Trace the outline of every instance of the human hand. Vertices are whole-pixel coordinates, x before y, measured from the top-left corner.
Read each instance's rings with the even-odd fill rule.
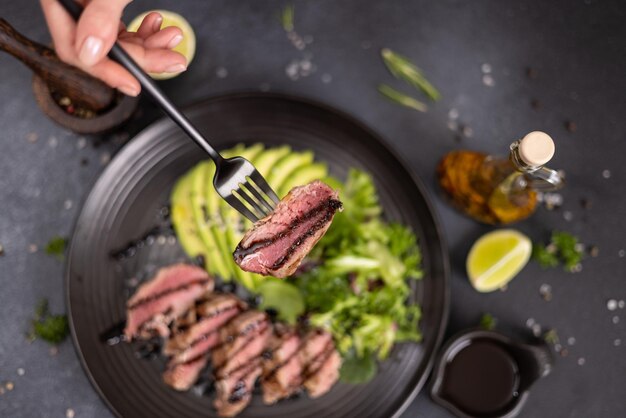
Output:
[[[40,0],[53,41],[56,52],[60,59],[83,70],[113,87],[130,96],[137,96],[141,89],[139,82],[119,64],[106,57],[116,40],[145,71],[157,73],[165,72],[176,73],[186,70],[186,58],[172,49],[183,40],[182,31],[176,27],[168,27],[161,30],[162,17],[156,12],[149,13],[143,20],[137,32],[127,32],[120,19],[124,8],[132,0],[81,0],[85,8],[77,24],[57,0]]]

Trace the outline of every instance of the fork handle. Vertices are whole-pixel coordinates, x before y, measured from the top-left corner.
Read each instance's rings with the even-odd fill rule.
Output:
[[[216,164],[220,164],[223,158],[207,141],[204,137],[189,120],[171,101],[156,84],[150,76],[144,72],[141,68],[128,54],[116,41],[108,55],[111,59],[117,62],[132,74],[139,82],[144,90],[165,113],[179,125],[200,147],[206,151]],[[73,0],[58,0],[68,13],[78,22],[83,10],[82,6],[77,3]]]

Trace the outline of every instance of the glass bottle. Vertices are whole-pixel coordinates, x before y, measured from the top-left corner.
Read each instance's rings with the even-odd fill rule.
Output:
[[[525,219],[535,211],[537,204],[537,192],[553,191],[563,186],[564,182],[562,177],[557,171],[544,167],[554,154],[555,147],[551,137],[542,132],[534,131],[511,144],[509,158],[499,158],[477,152],[464,150],[453,151],[445,155],[438,165],[437,172],[440,186],[455,207],[474,219],[487,224],[508,224]]]

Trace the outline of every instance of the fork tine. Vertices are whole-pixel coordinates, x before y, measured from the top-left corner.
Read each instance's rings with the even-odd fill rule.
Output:
[[[273,204],[278,204],[280,200],[276,194],[269,185],[263,177],[259,172],[255,170],[250,176],[250,177],[262,192],[263,192],[275,203]]]
[[[262,207],[249,195],[248,190],[243,183],[240,183],[239,188],[237,191],[237,195],[244,199],[250,206],[257,216],[260,218],[264,217],[266,214]]]
[[[228,196],[224,198],[230,205],[247,218],[254,223],[260,219],[256,215],[247,208],[233,193]]]
[[[243,185],[246,186],[247,191],[248,189],[256,199],[256,200],[260,202],[264,205],[267,210],[263,212],[267,215],[270,214],[273,210],[274,209],[272,205],[265,199],[257,189],[257,187],[254,183],[250,182],[247,182]]]

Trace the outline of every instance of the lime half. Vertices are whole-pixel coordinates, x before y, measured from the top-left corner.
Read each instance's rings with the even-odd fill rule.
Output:
[[[187,65],[190,64],[195,54],[196,44],[196,39],[195,34],[191,26],[185,18],[178,14],[170,11],[158,9],[145,12],[134,18],[127,27],[127,31],[132,32],[136,32],[144,19],[150,12],[157,12],[162,16],[163,20],[160,28],[175,26],[181,29],[183,35],[183,39],[173,50],[182,54],[187,60]],[[172,78],[180,73],[149,73],[153,79],[162,80]]]
[[[476,241],[469,252],[466,263],[467,272],[471,283],[475,289],[481,292],[489,292],[501,288],[514,278],[527,263],[532,251],[532,244],[529,238],[516,230],[504,229],[485,234]]]

